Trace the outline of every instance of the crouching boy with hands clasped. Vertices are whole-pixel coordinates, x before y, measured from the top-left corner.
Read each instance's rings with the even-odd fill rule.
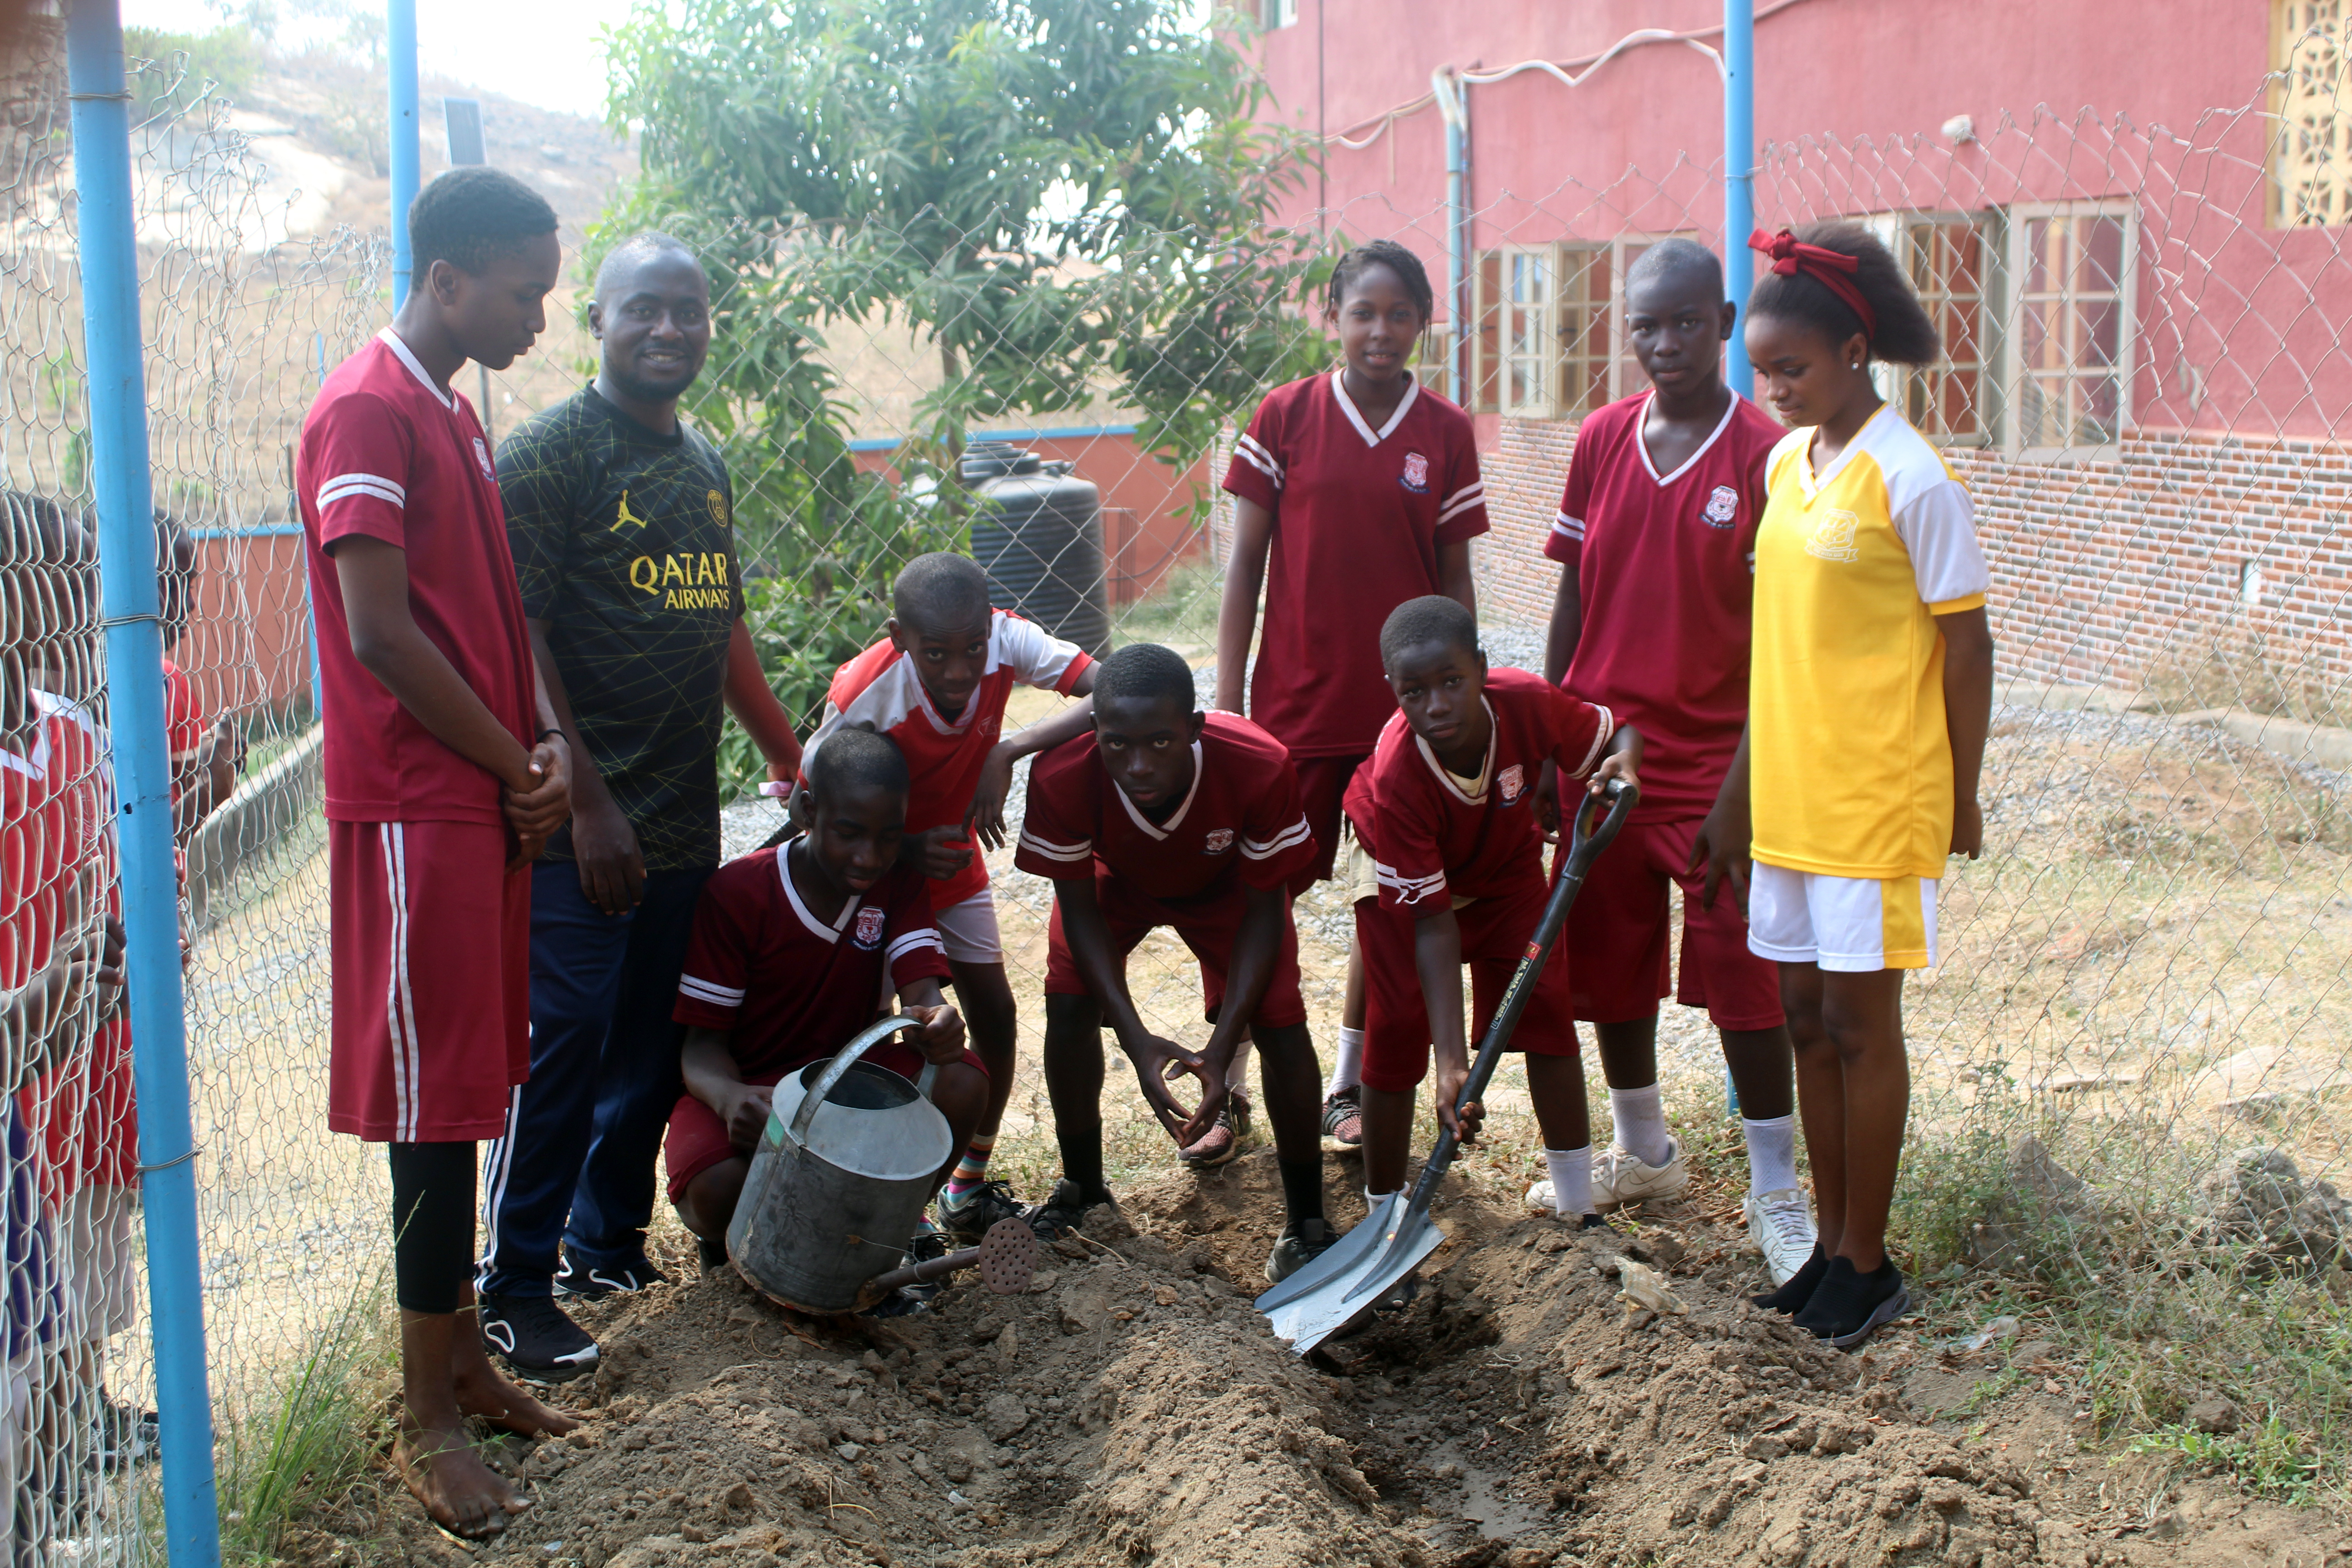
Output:
[[[1101,1030],[1107,1023],[1135,1069],[1146,1098],[1180,1147],[1194,1143],[1216,1121],[1227,1095],[1228,1068],[1244,1040],[1255,1040],[1286,1198],[1286,1226],[1266,1266],[1276,1282],[1330,1245],[1322,1205],[1318,1065],[1307,1026],[1287,885],[1312,865],[1317,848],[1286,749],[1241,716],[1197,711],[1192,669],[1177,653],[1153,644],[1119,648],[1097,668],[1093,733],[1057,746],[1034,764],[1015,865],[1055,885],[1046,980],[1045,1066],[1065,1174],[1031,1222],[1049,1237],[1112,1197],[1103,1181]],[[1198,1057],[1146,1028],[1127,989],[1125,957],[1157,927],[1172,928],[1200,961],[1210,1038]],[[1198,1077],[1206,1092],[1189,1118],[1169,1091],[1168,1078],[1188,1072]]]
[[[1433,595],[1401,605],[1381,629],[1381,658],[1401,708],[1347,794],[1346,807],[1375,878],[1356,887],[1356,921],[1369,982],[1363,1093],[1366,1187],[1373,1200],[1403,1187],[1413,1092],[1434,1061],[1436,1116],[1466,1142],[1475,1138],[1484,1107],[1453,1105],[1470,1070],[1462,1011],[1462,966],[1471,968],[1475,1034],[1487,1027],[1538,924],[1548,891],[1537,792],[1546,763],[1596,791],[1612,777],[1636,785],[1642,739],[1609,713],[1522,669],[1489,669],[1472,614],[1452,599]],[[1559,1214],[1592,1224],[1589,1118],[1570,1003],[1567,950],[1555,946],[1508,1045],[1526,1056],[1529,1094],[1545,1142]]]

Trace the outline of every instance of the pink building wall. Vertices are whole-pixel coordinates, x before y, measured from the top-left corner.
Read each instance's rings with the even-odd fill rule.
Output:
[[[1755,32],[1759,223],[1910,211],[1950,213],[2104,198],[2128,205],[2137,220],[2129,420],[2117,442],[2055,461],[1994,445],[1953,448],[1993,557],[2005,664],[2012,674],[2132,683],[2195,638],[2251,624],[2331,686],[2352,675],[2345,608],[2346,435],[2352,435],[2352,366],[2339,328],[2352,304],[2342,229],[2274,227],[2268,171],[2272,7],[2265,0],[2162,0],[2135,7],[1995,0],[1971,6],[1887,5],[1877,0],[1764,0]],[[1629,49],[1574,89],[1538,71],[1468,89],[1470,249],[1681,231],[1721,245],[1722,98],[1713,61],[1686,46],[1669,42]],[[1255,40],[1278,120],[1362,141],[1381,113],[1428,95],[1433,69],[1493,70],[1530,59],[1581,63],[1640,27],[1692,30],[1720,25],[1710,0],[1493,0],[1446,8],[1442,27],[1418,0],[1297,0],[1299,21]],[[1444,128],[1434,107],[1419,108],[1358,150],[1333,143],[1286,217],[1409,244],[1428,262],[1447,324]],[[1532,620],[1548,612],[1556,572],[1536,557],[1574,439],[1574,421],[1484,415],[1476,419],[1496,531],[1476,555],[1490,613]],[[2266,597],[2250,605],[2241,591],[2248,566],[2259,566]],[[1956,145],[1940,128],[1967,114],[1976,136]]]

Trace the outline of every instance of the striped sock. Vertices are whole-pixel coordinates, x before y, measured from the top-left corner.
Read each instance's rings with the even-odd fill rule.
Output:
[[[959,1199],[985,1183],[987,1167],[996,1139],[992,1136],[975,1137],[968,1146],[944,1189],[945,1196]]]

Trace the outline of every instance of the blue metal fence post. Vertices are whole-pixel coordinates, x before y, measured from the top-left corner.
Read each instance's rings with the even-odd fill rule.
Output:
[[[390,197],[393,247],[393,306],[396,311],[404,301],[410,288],[413,264],[406,216],[419,188],[420,161],[416,34],[415,0],[387,0]]]
[[[1724,254],[1727,294],[1745,310],[1753,280],[1753,255],[1747,244],[1754,226],[1753,0],[1725,0],[1724,59]],[[1723,358],[1727,383],[1736,394],[1751,395],[1755,383],[1744,343],[1744,330],[1735,330]],[[1739,1115],[1739,1098],[1727,1065],[1725,1079],[1727,1115]]]
[[[98,516],[109,721],[119,801],[123,912],[158,1405],[166,1542],[173,1568],[215,1568],[220,1553],[178,934],[178,909],[164,709],[126,82],[118,0],[72,0],[67,33],[94,496]]]
[[[1724,229],[1726,287],[1729,298],[1745,308],[1753,279],[1752,254],[1746,246],[1754,226],[1754,88],[1753,0],[1725,0],[1724,61],[1725,73]],[[1744,345],[1744,332],[1735,331],[1723,359],[1728,385],[1744,396],[1752,392],[1753,375]]]

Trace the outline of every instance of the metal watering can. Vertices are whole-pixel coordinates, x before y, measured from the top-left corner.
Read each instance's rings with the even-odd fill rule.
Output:
[[[897,1032],[920,1027],[918,1018],[894,1016],[859,1033],[833,1059],[812,1063],[775,1086],[769,1121],[751,1163],[727,1237],[729,1254],[742,1277],[765,1297],[804,1313],[828,1315],[862,1310],[900,1286],[978,1264],[990,1288],[1004,1294],[1025,1289],[1034,1267],[1037,1243],[1025,1225],[1007,1219],[992,1227],[985,1246],[900,1268],[938,1173],[952,1151],[949,1122],[927,1099],[938,1069],[928,1064],[917,1082],[858,1058]]]

